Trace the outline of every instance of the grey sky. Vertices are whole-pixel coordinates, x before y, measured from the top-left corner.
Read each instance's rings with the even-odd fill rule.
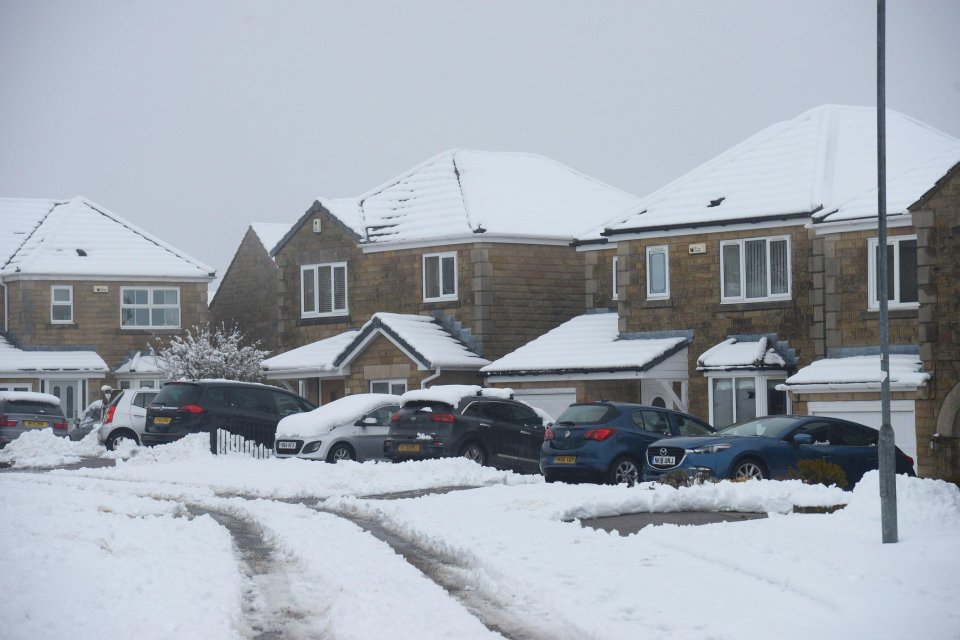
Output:
[[[644,195],[764,127],[823,103],[875,105],[875,0],[613,1],[401,1],[77,0],[0,0],[0,195],[14,197],[88,197],[223,272],[250,222],[294,222],[319,195],[334,197],[357,195],[449,147],[540,153],[636,195]],[[887,105],[960,138],[960,0],[887,0]]]

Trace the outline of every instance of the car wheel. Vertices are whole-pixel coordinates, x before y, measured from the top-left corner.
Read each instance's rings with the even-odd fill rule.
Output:
[[[122,430],[120,431],[114,432],[109,435],[105,443],[106,448],[111,451],[115,451],[119,442],[126,440],[130,440],[139,446],[140,444],[135,434],[131,432]]]
[[[328,454],[327,459],[328,462],[334,463],[342,461],[353,461],[356,459],[355,454],[351,447],[344,443],[335,444]]]
[[[754,479],[759,480],[765,479],[766,473],[762,464],[757,459],[748,458],[738,462],[734,467],[731,473],[731,479],[738,480]]]
[[[607,479],[609,484],[625,484],[632,486],[639,481],[641,473],[640,468],[636,461],[630,457],[625,456],[617,459],[610,468]]]
[[[555,475],[547,472],[547,473],[542,474],[544,475],[544,479],[546,483],[553,483],[557,481],[557,479]]]
[[[462,449],[459,455],[480,465],[484,465],[486,461],[486,456],[484,451],[481,446],[475,443],[467,443]]]

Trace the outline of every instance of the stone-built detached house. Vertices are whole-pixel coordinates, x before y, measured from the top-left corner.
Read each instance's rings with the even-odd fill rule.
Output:
[[[636,198],[546,158],[530,154],[451,150],[436,156],[357,198],[318,199],[270,252],[278,270],[278,342],[283,353],[263,362],[267,377],[294,387],[309,399],[322,402],[351,393],[374,391],[401,391],[431,384],[479,382],[478,369],[564,321],[582,313],[585,290],[581,257],[569,246],[577,235],[635,204]]]
[[[0,390],[44,391],[60,397],[67,417],[77,417],[85,405],[98,397],[98,388],[103,382],[123,386],[157,386],[162,378],[147,351],[152,344],[208,320],[207,287],[214,274],[208,267],[87,199],[45,200],[0,198],[0,303],[4,319],[0,336]]]
[[[838,415],[879,427],[879,334],[876,273],[876,111],[871,108],[821,106],[768,128],[648,196],[576,243],[586,266],[586,315],[574,318],[481,369],[490,384],[554,395],[556,402],[605,398],[640,401],[688,410],[720,427],[751,416],[793,412]],[[887,151],[891,321],[894,424],[898,445],[917,460],[919,473],[935,474],[929,454],[934,432],[945,449],[948,435],[957,437],[956,342],[956,314],[960,281],[938,275],[956,272],[956,250],[957,243],[955,173],[947,173],[960,158],[958,140],[891,110],[887,117]],[[935,409],[951,391],[954,402],[942,410]],[[615,295],[604,295],[610,280]],[[948,362],[936,360],[946,349]]]

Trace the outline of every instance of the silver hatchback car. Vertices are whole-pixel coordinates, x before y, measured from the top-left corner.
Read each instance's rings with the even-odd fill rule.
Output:
[[[60,399],[56,396],[44,393],[20,391],[0,391],[0,447],[4,446],[27,431],[51,428],[55,435],[67,437],[68,423],[60,404]]]

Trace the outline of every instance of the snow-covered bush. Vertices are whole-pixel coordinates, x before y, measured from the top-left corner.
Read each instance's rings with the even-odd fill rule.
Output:
[[[223,379],[258,382],[263,379],[261,363],[268,352],[258,348],[259,341],[243,346],[246,336],[235,327],[228,329],[222,326],[214,329],[206,325],[201,327],[195,326],[184,335],[173,337],[168,346],[157,350],[158,366],[170,379]]]

